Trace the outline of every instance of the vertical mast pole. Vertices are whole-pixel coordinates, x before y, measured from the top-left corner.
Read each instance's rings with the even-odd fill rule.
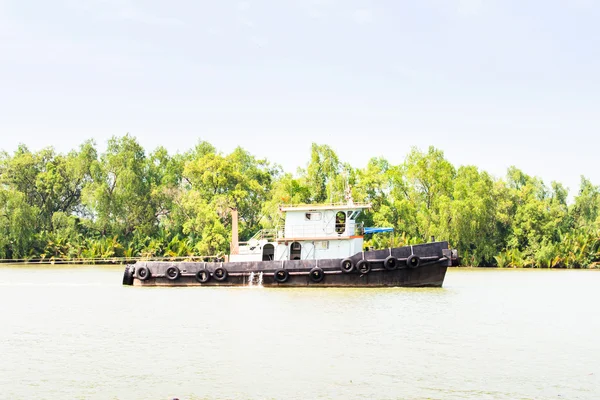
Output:
[[[237,254],[239,253],[239,249],[238,218],[238,212],[236,208],[232,208],[231,210],[232,224],[232,236],[230,246],[230,254],[232,255]]]

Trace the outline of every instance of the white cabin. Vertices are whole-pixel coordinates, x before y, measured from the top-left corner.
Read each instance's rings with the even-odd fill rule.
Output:
[[[237,242],[237,213],[233,214],[234,225],[232,232],[233,237],[229,261],[307,260],[344,258],[362,251],[363,243],[363,225],[356,222],[357,216],[365,209],[371,208],[371,204],[359,204],[350,202],[345,204],[315,205],[285,206],[280,207],[280,211],[285,213],[285,226],[275,229],[261,230],[247,242]]]

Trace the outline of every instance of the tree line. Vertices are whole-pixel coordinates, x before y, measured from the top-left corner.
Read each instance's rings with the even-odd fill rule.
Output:
[[[597,267],[600,263],[600,189],[584,177],[572,204],[567,203],[568,190],[557,181],[548,185],[514,167],[509,168],[504,178],[497,179],[474,166],[454,167],[439,149],[431,147],[425,152],[413,147],[402,164],[395,165],[382,158],[371,158],[365,168],[356,168],[342,161],[330,146],[313,144],[307,166],[293,174],[238,147],[226,155],[204,140],[185,153],[170,154],[161,146],[148,154],[133,136],[127,135],[109,139],[106,150],[100,154],[91,140],[64,155],[49,147],[35,152],[21,144],[13,154],[0,152],[0,259],[88,259],[118,257],[199,256],[227,254],[229,249],[232,207],[239,211],[240,240],[249,239],[258,229],[275,227],[283,221],[278,205],[345,201],[345,191],[349,183],[354,201],[369,202],[374,206],[360,217],[366,226],[394,227],[394,234],[377,234],[366,238],[366,246],[383,247],[415,244],[435,238],[447,241],[460,252],[462,265],[512,267]]]

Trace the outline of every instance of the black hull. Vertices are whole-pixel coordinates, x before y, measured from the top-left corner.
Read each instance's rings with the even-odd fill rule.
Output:
[[[344,260],[350,260],[354,268],[350,273],[342,271],[342,259],[305,260],[287,261],[228,262],[220,263],[188,262],[139,262],[134,265],[126,267],[123,283],[127,285],[144,286],[248,286],[260,284],[266,287],[442,287],[447,269],[452,263],[451,253],[446,242],[437,242],[418,245],[359,253]],[[370,271],[362,272],[357,270],[359,260],[368,260]],[[201,283],[197,274],[201,271],[207,271],[209,280]],[[386,265],[384,260],[391,256],[396,260],[395,266]],[[220,277],[214,272],[220,268],[226,270],[226,278]],[[284,273],[279,272],[279,280],[285,275],[285,282],[276,281],[276,274],[283,269]]]

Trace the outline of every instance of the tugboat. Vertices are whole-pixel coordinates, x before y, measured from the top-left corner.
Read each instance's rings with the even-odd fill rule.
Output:
[[[170,262],[140,261],[125,267],[123,285],[150,286],[247,286],[256,285],[280,287],[441,287],[448,267],[457,259],[457,251],[450,249],[446,241],[375,250],[363,251],[363,239],[365,234],[391,230],[391,228],[365,228],[356,219],[363,210],[371,208],[371,204],[355,203],[350,198],[347,203],[337,204],[281,206],[280,211],[285,214],[285,224],[282,228],[261,230],[246,242],[238,242],[237,210],[232,210],[232,239],[229,256],[221,262]]]

